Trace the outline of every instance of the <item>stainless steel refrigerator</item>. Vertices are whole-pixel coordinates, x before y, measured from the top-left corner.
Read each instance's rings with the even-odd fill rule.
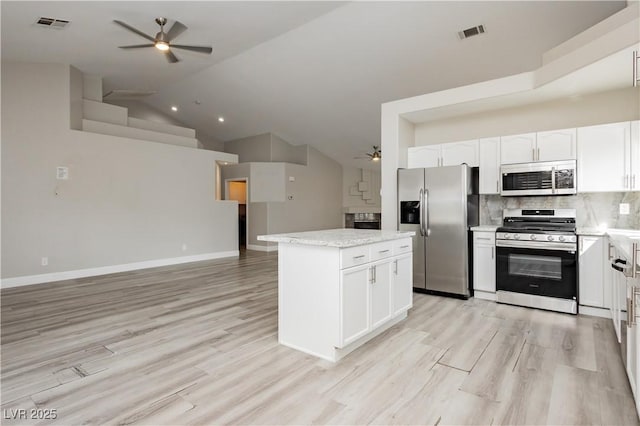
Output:
[[[398,229],[416,231],[413,241],[413,286],[416,291],[443,293],[465,298],[471,295],[471,241],[469,227],[478,225],[478,189],[477,169],[462,165],[419,169],[398,169]]]

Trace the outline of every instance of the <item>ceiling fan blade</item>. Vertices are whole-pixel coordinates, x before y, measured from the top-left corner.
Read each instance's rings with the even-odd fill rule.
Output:
[[[211,48],[213,47],[196,46],[182,45],[171,44],[171,48],[175,48],[180,49],[192,51],[200,53],[211,54],[213,49]]]
[[[174,63],[179,62],[179,59],[169,50],[168,49],[165,53],[165,57],[166,57],[168,62],[170,63]]]
[[[166,38],[169,42],[177,37],[184,32],[187,28],[186,26],[178,21],[175,21],[175,22],[171,28],[166,34]]]
[[[123,46],[119,46],[119,48],[126,49],[143,48],[150,47],[154,47],[154,44],[143,44],[139,45],[133,45]]]
[[[152,42],[155,42],[155,39],[152,37],[133,27],[123,22],[118,20],[114,20],[113,22],[132,32],[137,34],[146,39]]]

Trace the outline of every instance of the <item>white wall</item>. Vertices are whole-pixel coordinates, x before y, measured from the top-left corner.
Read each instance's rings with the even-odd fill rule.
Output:
[[[69,66],[54,64],[24,64],[2,62],[2,278],[29,276],[196,255],[233,255],[237,253],[237,203],[215,201],[215,162],[219,157],[228,160],[228,154],[70,130],[70,93],[72,72]],[[56,166],[69,166],[70,179],[65,181],[55,179]],[[49,266],[41,266],[41,257],[48,257]]]
[[[238,155],[238,163],[255,162],[267,162],[271,161],[271,133],[266,133],[230,141],[224,143],[225,151],[231,153]]]
[[[640,117],[640,87],[633,89],[627,88],[573,98],[569,98],[519,107],[492,111],[415,125],[415,146],[427,145],[479,138],[584,126],[614,122],[635,120]]]

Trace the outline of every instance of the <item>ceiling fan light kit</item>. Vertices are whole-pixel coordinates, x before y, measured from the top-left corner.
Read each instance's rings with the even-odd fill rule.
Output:
[[[153,37],[119,20],[114,20],[113,22],[151,42],[150,44],[118,46],[123,49],[134,49],[139,48],[154,47],[164,53],[166,58],[169,63],[175,63],[180,61],[172,51],[172,48],[187,50],[205,54],[211,54],[213,50],[212,47],[202,46],[182,45],[170,44],[174,39],[187,30],[186,26],[178,21],[175,21],[169,31],[165,33],[164,27],[167,22],[166,18],[161,17],[154,20],[160,27],[160,31]]]

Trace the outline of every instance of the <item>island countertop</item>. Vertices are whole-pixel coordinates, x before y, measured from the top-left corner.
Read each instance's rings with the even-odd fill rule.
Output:
[[[257,237],[258,240],[263,241],[282,243],[333,247],[344,248],[386,241],[412,237],[416,233],[412,231],[394,231],[378,230],[356,229],[331,229],[329,230],[309,231],[303,232],[263,235]]]

